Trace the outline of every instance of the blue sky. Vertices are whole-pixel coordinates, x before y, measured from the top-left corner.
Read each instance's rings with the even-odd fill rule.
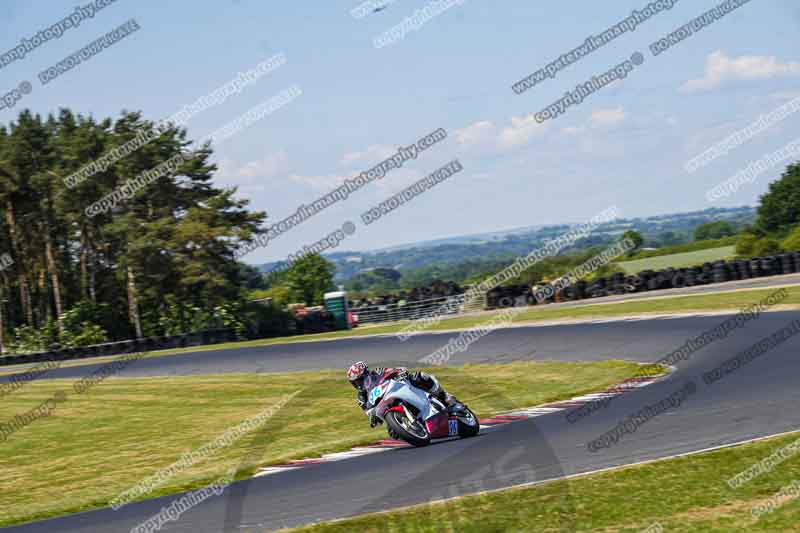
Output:
[[[186,125],[192,138],[202,137],[289,86],[298,85],[304,93],[293,102],[215,147],[219,184],[239,186],[239,194],[276,221],[379,162],[401,144],[406,146],[436,128],[446,128],[449,138],[421,154],[418,159],[310,219],[245,258],[250,263],[279,260],[352,220],[359,228],[339,249],[363,250],[429,239],[530,225],[584,221],[615,203],[628,218],[710,207],[703,193],[755,160],[800,136],[798,113],[691,175],[684,170],[685,161],[800,94],[800,57],[797,46],[800,4],[791,0],[754,0],[655,58],[647,46],[719,3],[705,0],[684,0],[520,96],[509,86],[646,5],[648,1],[572,2],[507,0],[503,2],[464,0],[391,45],[375,49],[372,39],[428,4],[431,0],[397,0],[384,10],[358,20],[349,13],[360,1],[278,1],[119,0],[87,21],[0,70],[0,93],[28,79],[34,88],[14,109],[3,109],[0,119],[7,123],[25,106],[43,114],[64,106],[100,117],[115,116],[123,109],[141,110],[153,120],[170,115],[276,53],[284,52],[289,62],[218,106],[196,115]],[[0,53],[73,12],[76,0],[39,2],[5,0]],[[554,120],[539,125],[531,117],[579,84],[621,62],[640,50],[646,61],[625,79],[601,90]],[[465,170],[369,226],[362,225],[359,215],[457,156]],[[133,17],[141,29],[43,87],[36,74]],[[753,204],[780,171],[779,167],[714,205],[729,206]]]

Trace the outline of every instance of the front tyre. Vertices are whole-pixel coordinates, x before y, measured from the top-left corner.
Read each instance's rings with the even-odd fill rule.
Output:
[[[422,447],[430,444],[430,435],[426,427],[420,422],[416,420],[411,424],[405,415],[395,411],[391,411],[386,414],[385,419],[390,435],[395,434],[397,438],[403,440],[416,447]]]
[[[472,437],[478,434],[480,430],[480,424],[478,419],[470,409],[464,406],[463,412],[457,413],[458,431],[459,437],[464,438]]]

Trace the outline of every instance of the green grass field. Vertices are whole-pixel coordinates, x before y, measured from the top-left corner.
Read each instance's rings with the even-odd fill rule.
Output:
[[[0,445],[0,526],[107,506],[117,495],[177,461],[183,453],[195,451],[222,435],[225,431],[277,404],[289,394],[301,392],[257,429],[191,467],[181,471],[144,497],[148,498],[203,487],[235,466],[239,479],[253,474],[258,467],[344,450],[387,437],[385,428],[370,428],[342,371],[320,371],[277,374],[139,378],[110,378],[79,396],[72,391],[73,380],[44,380],[32,382],[1,399],[0,424],[29,411],[60,390],[68,392],[68,400],[59,404],[49,417],[40,418],[8,436]],[[521,362],[506,364],[431,368],[443,384],[482,417],[603,389],[641,371],[641,365],[618,361],[594,363]]]
[[[505,532],[570,532],[641,533],[658,523],[664,532],[677,533],[750,531],[755,532],[800,532],[800,499],[787,499],[775,511],[757,518],[750,513],[754,506],[763,504],[782,488],[800,479],[800,462],[796,457],[734,490],[725,481],[798,438],[796,434],[741,446],[619,469],[535,486],[469,496],[443,503],[419,506],[397,511],[293,530],[298,533],[341,533],[355,531],[367,533],[432,532],[486,533]]]
[[[514,323],[561,319],[588,319],[652,313],[660,314],[726,310],[736,310],[763,299],[776,289],[748,290],[702,295],[658,297],[656,292],[652,299],[629,302],[598,304],[588,304],[562,308],[543,306],[526,308],[513,318]],[[391,334],[400,332],[409,323],[396,323],[391,325],[362,327],[353,330],[301,336],[228,343],[152,352],[144,356],[148,358],[204,351],[278,345],[299,342],[323,341],[378,334]],[[445,319],[424,331],[437,331],[468,328],[480,325],[491,318],[491,312],[485,314]],[[112,361],[115,357],[100,357],[62,362],[63,367],[90,365]],[[781,303],[791,305],[800,305],[800,286],[786,286],[788,297]],[[0,375],[20,372],[12,367],[0,367]]]
[[[707,262],[711,262],[730,258],[735,255],[735,246],[721,247],[690,252],[659,256],[617,263],[628,274],[636,274],[644,270],[659,270],[670,267],[679,268],[697,266]]]

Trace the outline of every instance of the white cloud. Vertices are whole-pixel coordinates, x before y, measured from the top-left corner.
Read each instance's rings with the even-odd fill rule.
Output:
[[[627,119],[628,115],[621,106],[616,108],[600,109],[593,111],[587,121],[583,124],[575,126],[567,126],[562,128],[561,131],[564,135],[571,136],[577,136],[587,132],[591,129],[606,128],[618,125]]]
[[[591,127],[595,128],[615,125],[625,120],[626,116],[627,116],[622,107],[611,109],[602,109],[592,112],[589,121]]]
[[[308,175],[304,176],[295,174],[290,176],[290,180],[299,183],[310,186],[317,189],[332,189],[336,187],[344,181],[344,179],[354,177],[351,175],[345,175],[347,176],[333,174],[317,175]]]
[[[484,120],[476,122],[455,131],[456,140],[459,145],[492,150],[502,150],[519,147],[528,143],[532,137],[544,133],[549,127],[549,123],[537,123],[532,115],[525,117],[511,117],[511,125],[499,131],[493,122]]]
[[[385,145],[371,145],[365,151],[351,152],[345,154],[340,161],[342,166],[366,163],[374,165],[395,153],[397,149],[393,147]]]
[[[706,63],[704,77],[699,79],[689,80],[678,89],[682,92],[687,93],[698,91],[714,89],[727,79],[739,80],[746,80],[767,79],[782,76],[800,75],[800,62],[782,62],[774,56],[741,56],[734,58],[729,57],[722,50],[717,50],[709,55]]]
[[[285,151],[281,151],[271,154],[264,159],[252,161],[245,164],[238,170],[239,175],[249,178],[271,178],[286,173],[289,169],[288,157]]]
[[[540,123],[536,122],[533,114],[526,117],[511,117],[511,126],[503,129],[499,136],[498,143],[501,148],[512,148],[521,146],[527,144],[532,137],[540,135],[547,131],[549,124],[548,122]]]
[[[581,134],[587,130],[586,126],[571,126],[562,128],[562,133],[572,136]]]
[[[459,129],[455,131],[457,142],[462,145],[484,144],[491,141],[494,138],[496,129],[493,123],[489,121],[480,121],[472,124],[463,129]]]

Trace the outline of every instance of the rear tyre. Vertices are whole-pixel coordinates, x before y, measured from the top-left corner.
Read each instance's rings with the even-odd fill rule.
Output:
[[[405,441],[414,446],[421,447],[429,445],[431,439],[426,427],[417,420],[411,425],[405,416],[397,412],[391,411],[386,414],[385,419],[390,435],[393,433],[400,439]]]
[[[472,437],[478,434],[480,430],[480,424],[478,419],[470,409],[464,406],[464,412],[457,415],[458,429],[459,437],[464,438]]]

